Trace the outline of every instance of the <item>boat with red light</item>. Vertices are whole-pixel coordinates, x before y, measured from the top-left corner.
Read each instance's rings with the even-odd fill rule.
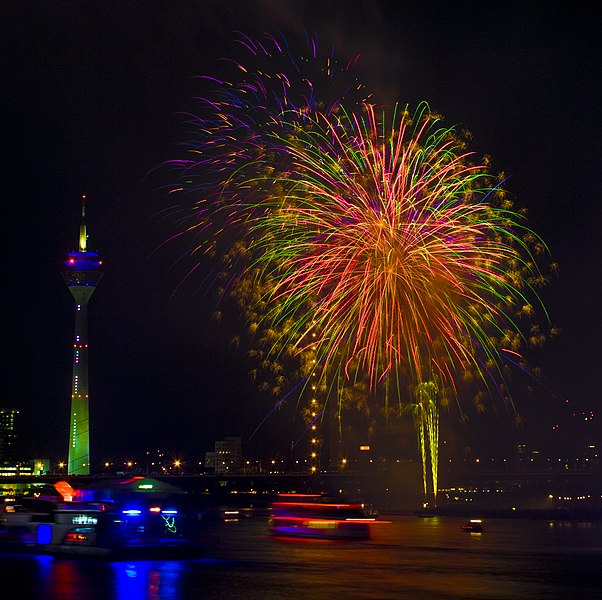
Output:
[[[369,539],[371,535],[371,527],[376,521],[375,516],[369,516],[364,505],[360,503],[349,503],[331,499],[319,494],[279,494],[271,506],[271,512],[268,524],[271,535],[291,537],[333,539]]]
[[[484,529],[483,527],[483,523],[481,519],[471,519],[464,523],[461,528],[464,531],[470,533],[483,533]]]

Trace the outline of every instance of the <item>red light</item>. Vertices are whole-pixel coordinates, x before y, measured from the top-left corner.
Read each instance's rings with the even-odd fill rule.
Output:
[[[76,544],[85,543],[88,539],[86,535],[78,532],[68,532],[65,539],[65,543],[70,544]]]

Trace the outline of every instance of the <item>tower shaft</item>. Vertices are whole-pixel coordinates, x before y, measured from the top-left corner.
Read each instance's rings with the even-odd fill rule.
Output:
[[[68,469],[68,474],[90,474],[89,419],[88,349],[87,303],[95,288],[93,287],[83,288],[88,293],[81,293],[81,286],[71,286],[70,290],[76,300],[75,321],[75,329],[73,347],[72,380],[69,440]],[[78,296],[84,297],[78,300]]]

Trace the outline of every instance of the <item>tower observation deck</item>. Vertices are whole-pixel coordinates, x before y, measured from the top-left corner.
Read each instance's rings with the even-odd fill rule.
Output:
[[[79,236],[79,251],[69,252],[62,275],[75,301],[75,332],[73,346],[72,384],[69,439],[68,466],[68,475],[90,475],[89,414],[88,353],[89,348],[88,340],[87,305],[103,274],[98,253],[87,251],[87,234],[85,220],[85,207],[86,195],[82,199],[82,209]]]

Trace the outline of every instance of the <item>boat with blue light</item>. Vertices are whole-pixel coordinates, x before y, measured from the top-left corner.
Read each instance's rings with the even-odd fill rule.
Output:
[[[130,557],[147,555],[178,556],[184,552],[194,552],[200,549],[196,515],[188,511],[177,496],[159,498],[144,494],[126,493],[113,500],[100,501],[55,499],[39,497],[22,497],[3,504],[0,514],[0,551],[61,555],[105,557]]]

